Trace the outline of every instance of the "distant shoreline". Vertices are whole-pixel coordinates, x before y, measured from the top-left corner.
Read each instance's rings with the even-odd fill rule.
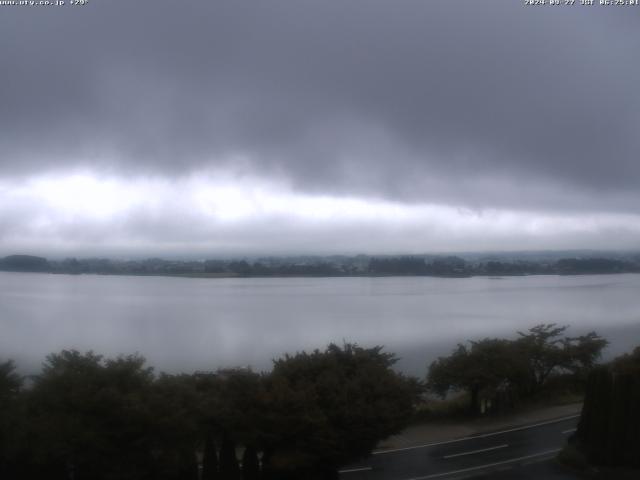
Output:
[[[268,257],[252,260],[243,259],[221,260],[167,260],[159,258],[151,258],[139,260],[117,260],[105,258],[95,258],[54,260],[30,255],[11,255],[0,259],[0,271],[49,273],[58,274],[84,274],[187,277],[194,278],[306,278],[361,277],[421,277],[454,278],[486,277],[493,278],[538,275],[584,275],[595,274],[640,273],[640,253],[607,257],[551,257],[523,258],[495,255],[477,258],[471,257],[422,255],[418,256],[336,256]]]
[[[483,278],[494,280],[501,280],[505,278],[543,276],[575,277],[597,275],[605,275],[640,274],[640,272],[615,272],[581,273],[539,273],[494,275],[484,274],[460,275],[396,274],[345,274],[325,275],[303,274],[277,275],[242,275],[230,273],[217,274],[213,273],[187,273],[183,274],[173,273],[121,273],[75,272],[30,271],[10,270],[4,270],[0,269],[0,273],[48,274],[49,275],[88,276],[154,277],[210,279],[248,279],[257,278],[261,279],[304,278],[443,278],[450,279]]]

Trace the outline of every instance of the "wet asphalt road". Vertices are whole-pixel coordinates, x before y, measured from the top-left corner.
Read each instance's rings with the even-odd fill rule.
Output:
[[[498,479],[526,479],[531,478],[570,479],[574,477],[558,468],[552,460],[560,449],[566,444],[567,439],[575,429],[578,420],[577,416],[569,418],[469,437],[452,441],[438,442],[420,446],[377,452],[361,462],[343,467],[340,473],[341,480],[421,480],[438,479],[449,480],[457,478]]]

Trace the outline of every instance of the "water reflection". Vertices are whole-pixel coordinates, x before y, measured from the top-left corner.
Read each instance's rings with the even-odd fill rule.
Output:
[[[571,335],[594,329],[611,340],[610,356],[640,344],[640,275],[568,276],[445,279],[424,277],[368,278],[196,279],[157,277],[81,276],[0,273],[0,356],[14,358],[26,369],[37,369],[45,354],[65,348],[90,349],[110,355],[140,351],[159,369],[174,371],[215,368],[224,366],[251,365],[257,369],[268,369],[272,358],[285,352],[322,347],[331,341],[356,341],[364,345],[383,344],[403,357],[398,368],[423,376],[427,362],[451,349],[459,340],[509,334],[544,321],[572,325]]]

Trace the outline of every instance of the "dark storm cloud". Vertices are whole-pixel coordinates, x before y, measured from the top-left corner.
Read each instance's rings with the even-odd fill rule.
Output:
[[[120,176],[143,174],[174,176],[214,166],[287,179],[300,191],[382,196],[407,201],[432,201],[476,207],[503,206],[550,209],[594,208],[617,211],[638,209],[640,98],[640,63],[636,62],[640,39],[640,9],[592,7],[528,8],[516,1],[330,1],[207,2],[95,0],[85,8],[3,8],[0,18],[0,63],[4,75],[0,96],[0,176],[24,175],[86,166]]]

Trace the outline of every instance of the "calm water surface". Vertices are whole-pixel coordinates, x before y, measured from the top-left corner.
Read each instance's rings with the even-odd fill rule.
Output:
[[[402,357],[398,367],[412,374],[423,375],[428,361],[451,350],[458,341],[497,335],[511,336],[516,331],[547,321],[571,325],[572,335],[594,330],[612,340],[607,355],[614,355],[640,344],[640,275],[550,276],[451,279],[422,277],[356,278],[187,279],[183,278],[0,273],[0,358],[15,358],[24,370],[37,369],[46,354],[65,348],[90,349],[109,355],[140,352],[157,368],[171,372],[229,366],[250,365],[257,369],[268,369],[271,359],[285,352],[323,347],[329,342],[354,341],[366,346],[382,344]]]

